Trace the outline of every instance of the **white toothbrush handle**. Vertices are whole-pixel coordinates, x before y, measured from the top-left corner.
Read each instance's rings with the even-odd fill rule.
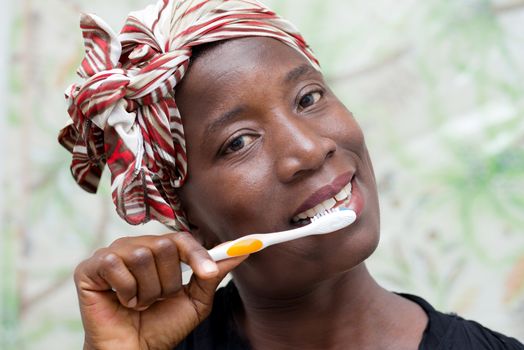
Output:
[[[312,223],[305,226],[290,230],[278,232],[273,233],[265,234],[263,236],[264,247],[285,242],[314,234],[316,235],[317,227],[316,223]]]
[[[272,245],[281,243],[311,235],[323,234],[333,232],[351,224],[356,220],[356,213],[352,210],[346,210],[342,212],[330,213],[307,225],[302,227],[290,230],[278,232],[261,234],[251,234],[226,243],[211,249],[208,252],[214,261],[218,261],[237,256],[245,255],[256,252]],[[190,266],[181,262],[181,268],[182,272],[191,270]]]
[[[225,260],[231,257],[227,254],[227,251],[232,245],[241,240],[243,240],[248,237],[252,236],[253,235],[248,235],[250,236],[243,237],[233,241],[231,241],[208,250],[208,252],[212,259],[216,262],[221,260]],[[190,266],[182,262],[180,263],[182,272],[184,272],[192,270]]]
[[[251,234],[226,243],[208,250],[208,252],[213,260],[217,262],[218,261],[227,259],[232,257],[227,252],[229,248],[237,243],[248,240],[259,240],[262,244],[261,250],[271,245],[277,244],[303,237],[314,233],[316,229],[316,225],[313,223],[306,226],[291,230],[264,234]],[[191,267],[185,263],[181,263],[182,272],[191,270]]]

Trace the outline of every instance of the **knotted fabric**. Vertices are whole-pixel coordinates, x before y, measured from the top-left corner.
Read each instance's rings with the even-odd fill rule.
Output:
[[[96,192],[106,162],[111,174],[112,197],[119,215],[131,224],[139,224],[155,219],[175,230],[188,230],[188,225],[175,190],[184,184],[187,174],[187,158],[182,119],[175,101],[176,86],[184,76],[189,64],[193,47],[210,42],[252,36],[275,38],[299,51],[318,69],[318,63],[302,37],[294,27],[259,2],[251,0],[162,0],[144,9],[130,14],[118,37],[103,20],[93,15],[81,15],[81,26],[85,43],[85,56],[77,73],[85,80],[68,88],[66,95],[71,123],[59,132],[59,142],[72,153],[71,172],[78,184],[88,192]]]

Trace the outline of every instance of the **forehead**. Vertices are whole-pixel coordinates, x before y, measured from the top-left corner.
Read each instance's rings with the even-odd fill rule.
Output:
[[[190,66],[184,78],[177,88],[175,97],[186,129],[194,121],[199,120],[199,124],[213,115],[218,115],[236,107],[241,107],[242,101],[246,102],[253,101],[256,93],[263,95],[269,92],[285,88],[285,84],[291,83],[301,76],[313,75],[320,76],[320,74],[299,51],[275,39],[259,37],[248,37],[237,39],[229,40],[202,53]]]
[[[239,71],[248,71],[264,69],[273,71],[290,64],[307,63],[309,62],[300,52],[278,40],[272,38],[260,37],[245,37],[219,42],[218,45],[212,45],[201,54],[200,53],[198,59],[191,63],[188,73],[182,83],[182,85],[190,85],[183,83],[195,76],[208,81],[222,75]]]

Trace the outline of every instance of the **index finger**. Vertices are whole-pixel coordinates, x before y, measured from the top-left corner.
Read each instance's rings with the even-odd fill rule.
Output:
[[[177,232],[172,234],[172,238],[176,243],[181,261],[186,263],[188,267],[192,269],[195,274],[202,279],[207,279],[215,277],[218,273],[218,268],[215,262],[211,257],[206,249],[188,232]],[[184,272],[184,263],[181,268]]]

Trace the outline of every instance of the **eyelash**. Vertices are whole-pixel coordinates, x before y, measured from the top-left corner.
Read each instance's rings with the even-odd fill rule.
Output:
[[[242,134],[237,136],[236,136],[231,140],[226,143],[223,149],[220,153],[222,154],[220,155],[227,155],[233,153],[239,152],[253,142],[256,137],[255,135],[247,134]],[[250,143],[247,145],[244,143],[240,149],[236,150],[230,151],[230,149],[234,143],[236,141],[240,139],[247,138],[245,137],[252,139]]]

